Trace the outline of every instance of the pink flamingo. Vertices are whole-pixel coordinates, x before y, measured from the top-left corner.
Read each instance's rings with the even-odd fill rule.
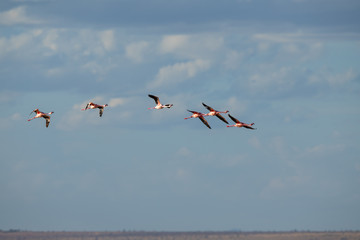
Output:
[[[108,106],[108,104],[100,105],[96,104],[92,102],[89,102],[84,109],[80,109],[83,111],[87,110],[88,109],[94,109],[99,108],[99,116],[102,117],[104,109],[104,108]]]
[[[253,128],[252,125],[254,125],[254,123],[248,124],[241,122],[240,121],[229,114],[228,114],[231,119],[237,124],[233,125],[229,125],[226,127],[239,127],[239,128],[243,127],[254,130],[257,128]]]
[[[30,121],[36,118],[41,118],[41,117],[45,119],[46,121],[46,127],[48,127],[50,122],[50,116],[48,116],[52,114],[55,112],[50,112],[47,114],[40,111],[38,110],[40,109],[37,109],[33,110],[30,114],[30,115],[34,112],[37,114],[32,118],[27,120]]]
[[[227,110],[223,112],[214,110],[213,108],[209,106],[204,103],[202,103],[204,107],[206,107],[210,112],[204,115],[205,116],[215,116],[219,118],[221,120],[228,124],[229,124],[228,121],[219,113],[228,113],[229,111]]]
[[[188,111],[192,113],[194,113],[189,117],[183,119],[198,118],[210,129],[211,129],[210,125],[208,123],[205,119],[204,116],[206,115],[199,112],[188,110],[186,111]]]
[[[148,96],[153,99],[154,99],[154,100],[157,105],[155,107],[149,108],[147,109],[157,109],[170,108],[174,105],[172,104],[166,104],[164,105],[160,103],[159,97],[149,94]]]

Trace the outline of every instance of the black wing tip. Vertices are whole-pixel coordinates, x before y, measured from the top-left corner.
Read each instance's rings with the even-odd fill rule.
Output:
[[[234,117],[229,114],[228,115],[232,121],[236,123],[241,122],[238,120]]]
[[[206,125],[210,130],[211,128],[211,127],[205,119],[205,118],[201,116],[201,117],[198,118],[205,124],[203,125]]]
[[[213,111],[215,110],[211,107],[202,102],[203,106],[209,110],[209,111]]]

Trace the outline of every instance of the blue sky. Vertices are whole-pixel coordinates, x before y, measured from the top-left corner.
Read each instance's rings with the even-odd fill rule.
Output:
[[[170,231],[223,230],[360,230],[360,225],[360,110],[359,106],[360,94],[360,3],[356,0],[242,0],[208,1],[202,0],[98,1],[8,0],[0,2],[0,71],[1,75],[0,102],[0,152],[0,229],[49,230],[147,230]],[[229,110],[231,115],[247,123],[255,122],[256,131],[228,127],[217,118],[207,116],[211,131],[197,119],[183,120],[191,114],[186,109],[205,112],[202,102],[218,110]],[[48,129],[42,118],[27,123],[28,114],[36,107],[45,112],[55,111]],[[84,112],[80,110],[91,100],[100,104],[110,104],[100,119],[96,110]],[[155,105],[148,93],[159,96],[163,103],[174,103],[174,108],[155,111],[146,109]]]

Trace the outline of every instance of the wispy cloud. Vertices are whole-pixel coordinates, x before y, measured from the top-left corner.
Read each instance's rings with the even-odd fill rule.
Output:
[[[42,42],[45,47],[51,49],[49,50],[56,51],[58,49],[58,45],[56,41],[58,40],[58,31],[56,30],[50,30],[46,35],[43,40]]]
[[[108,51],[112,50],[115,46],[115,39],[114,30],[107,30],[100,32],[99,35],[100,40],[105,50]]]
[[[160,44],[160,48],[161,52],[166,53],[170,53],[178,50],[189,44],[189,36],[187,35],[167,35],[169,36],[164,36],[161,43]]]
[[[288,67],[283,67],[279,69],[274,70],[266,67],[263,71],[258,73],[254,73],[249,76],[248,85],[249,89],[254,93],[265,92],[271,92],[276,93],[289,91],[294,88],[295,80],[289,76],[291,75],[292,69]]]
[[[308,189],[309,189],[311,182],[311,178],[310,176],[302,175],[292,175],[294,176],[280,177],[275,177],[269,180],[269,181],[266,187],[261,191],[260,196],[263,198],[268,198],[272,199],[277,198],[282,198],[285,196],[283,195],[288,195],[295,196],[301,194]]]
[[[8,37],[1,37],[0,40],[0,57],[2,57],[9,53],[13,53],[12,56],[22,56],[22,57],[33,50],[38,49],[38,44],[34,43],[34,41],[40,39],[41,39],[42,30],[32,30]],[[32,48],[28,47],[33,43]]]
[[[187,35],[183,34],[175,35],[167,35],[163,37],[159,45],[159,50],[160,54],[171,54],[177,57],[188,59],[210,58],[218,54],[218,51],[220,51],[224,44],[224,40],[222,36],[214,33],[215,34],[201,34]]]
[[[124,98],[112,98],[111,100],[110,98],[109,105],[111,107],[115,107],[123,105],[128,101]]]
[[[135,42],[128,45],[127,45],[125,49],[126,53],[126,57],[137,63],[139,63],[143,61],[144,55],[145,50],[148,48],[149,44],[147,41],[141,41],[139,42]]]
[[[12,102],[16,100],[16,99],[20,94],[16,92],[10,91],[4,91],[0,92],[0,104],[7,104]]]
[[[21,113],[15,113],[11,115],[6,117],[0,117],[0,130],[3,129],[7,129],[11,128],[17,124],[17,122],[21,120],[22,118],[20,114]]]
[[[56,127],[62,130],[72,130],[78,127],[78,126],[87,124],[96,125],[100,123],[98,118],[93,117],[93,118],[86,117],[87,114],[80,110],[85,107],[88,102],[91,101],[100,104],[104,101],[102,96],[98,96],[93,98],[73,105],[72,109],[66,112],[59,121]]]
[[[310,36],[300,31],[297,32],[289,33],[262,33],[254,34],[253,37],[254,40],[268,41],[272,42],[276,42],[285,43],[303,40],[303,38]]]
[[[155,88],[165,86],[174,85],[181,82],[194,77],[199,73],[205,71],[209,69],[211,65],[210,61],[201,59],[197,59],[197,60],[179,63],[163,67],[160,69],[154,81],[149,84],[149,88]]]
[[[0,24],[3,25],[7,25],[26,24],[39,24],[43,22],[43,21],[28,16],[27,11],[27,7],[25,6],[20,6],[0,13]]]
[[[324,69],[313,74],[309,76],[308,81],[311,84],[327,84],[330,86],[334,87],[338,87],[346,84],[356,79],[358,75],[352,68],[350,68],[344,72],[338,73],[332,73],[328,70]]]
[[[107,99],[102,96],[97,96],[93,98],[83,101],[84,102],[74,104],[72,108],[64,114],[62,118],[58,121],[57,127],[62,130],[72,130],[85,125],[97,125],[105,123],[109,123],[110,121],[127,119],[131,114],[128,109],[119,111],[117,111],[113,108],[116,108],[122,106],[131,100],[124,98],[113,98]],[[105,108],[104,113],[107,117],[98,118],[98,109],[90,109],[86,111],[81,111],[86,105],[89,101],[99,104],[103,104],[108,103],[109,107]]]

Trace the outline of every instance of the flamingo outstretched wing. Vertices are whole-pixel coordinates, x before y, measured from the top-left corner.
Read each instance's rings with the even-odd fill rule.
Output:
[[[186,110],[194,114],[200,114],[202,113],[190,110]]]
[[[48,127],[50,123],[50,116],[49,118],[45,118],[46,122],[46,127]]]
[[[254,130],[257,129],[250,126],[250,125],[244,125],[243,127]]]
[[[227,115],[236,123],[242,123],[240,121],[229,114]]]
[[[209,106],[204,103],[202,103],[204,107],[208,109],[210,111],[216,111],[211,107]]]
[[[228,124],[230,124],[228,122],[221,114],[217,113],[216,116],[217,117],[224,122]]]
[[[160,104],[159,97],[158,97],[154,95],[149,94],[148,96],[153,99],[154,99],[154,100],[156,104]]]
[[[210,130],[211,128],[210,126],[203,116],[200,116],[199,118]]]

